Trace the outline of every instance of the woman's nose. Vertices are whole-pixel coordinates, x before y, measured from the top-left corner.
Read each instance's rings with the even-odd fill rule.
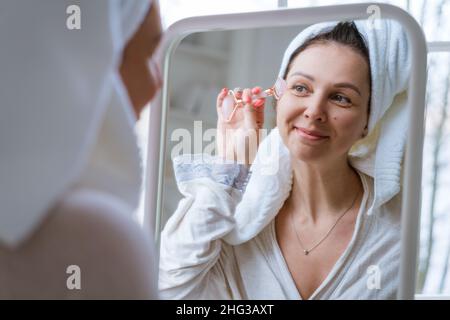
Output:
[[[305,101],[305,105],[304,116],[308,119],[312,120],[313,121],[319,121],[323,122],[326,121],[327,117],[325,108],[326,104],[326,100],[324,98],[320,97],[314,97],[316,98],[309,99]]]

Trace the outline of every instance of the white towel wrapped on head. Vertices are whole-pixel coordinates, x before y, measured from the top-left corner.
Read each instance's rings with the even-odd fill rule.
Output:
[[[142,22],[151,5],[151,0],[75,1],[80,9],[81,29],[69,30],[66,26],[66,10],[74,1],[63,0],[59,1],[42,0],[31,9],[30,1],[0,1],[0,37],[2,44],[0,55],[0,207],[0,242],[10,246],[16,246],[29,237],[46,216],[49,210],[71,187],[78,184],[113,194],[131,207],[137,207],[141,182],[140,161],[133,130],[135,120],[127,94],[118,74],[118,69],[123,48]]]

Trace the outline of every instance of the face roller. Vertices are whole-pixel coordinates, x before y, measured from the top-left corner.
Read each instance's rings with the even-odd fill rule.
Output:
[[[234,91],[230,90],[227,96],[223,101],[222,109],[223,115],[227,122],[231,121],[238,107],[245,105],[242,99],[237,99]],[[286,89],[287,85],[285,81],[281,78],[277,78],[277,80],[274,85],[270,88],[265,90],[258,94],[252,96],[252,100],[253,99],[265,98],[269,96],[273,96],[277,100],[279,100]]]

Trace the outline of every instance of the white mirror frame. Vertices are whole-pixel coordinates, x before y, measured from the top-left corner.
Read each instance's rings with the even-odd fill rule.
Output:
[[[162,89],[152,102],[149,117],[148,145],[144,189],[144,226],[154,232],[159,253],[160,218],[162,210],[162,197],[165,162],[167,106],[169,101],[169,89],[168,77],[172,54],[182,39],[192,33],[209,31],[230,30],[266,27],[279,27],[297,25],[309,25],[327,21],[354,20],[361,20],[369,18],[368,8],[372,3],[302,8],[282,9],[267,11],[194,17],[181,20],[172,25],[166,32],[158,49],[156,56],[163,72],[164,83]],[[405,156],[401,221],[401,243],[400,278],[397,299],[414,299],[415,293],[421,200],[421,186],[425,99],[427,71],[427,45],[423,31],[420,26],[410,14],[402,9],[392,5],[377,3],[382,19],[390,19],[398,21],[405,29],[412,52],[412,66],[409,87],[414,89],[408,92],[408,118],[409,124]]]

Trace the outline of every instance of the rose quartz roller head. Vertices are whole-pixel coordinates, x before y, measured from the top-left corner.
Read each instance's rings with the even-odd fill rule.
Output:
[[[286,81],[278,76],[277,80],[274,85],[270,88],[263,91],[259,94],[258,95],[254,95],[254,98],[261,98],[265,97],[272,96],[277,100],[279,100],[285,91],[287,87]]]
[[[224,98],[222,105],[222,113],[227,122],[231,121],[238,107],[243,105],[244,103],[242,99],[237,99],[233,90],[229,90],[227,97]],[[273,96],[277,100],[279,100],[285,91],[287,87],[285,80],[279,77],[278,78],[274,85],[270,88],[265,90],[258,94],[252,96],[253,99],[265,98],[269,96]]]

